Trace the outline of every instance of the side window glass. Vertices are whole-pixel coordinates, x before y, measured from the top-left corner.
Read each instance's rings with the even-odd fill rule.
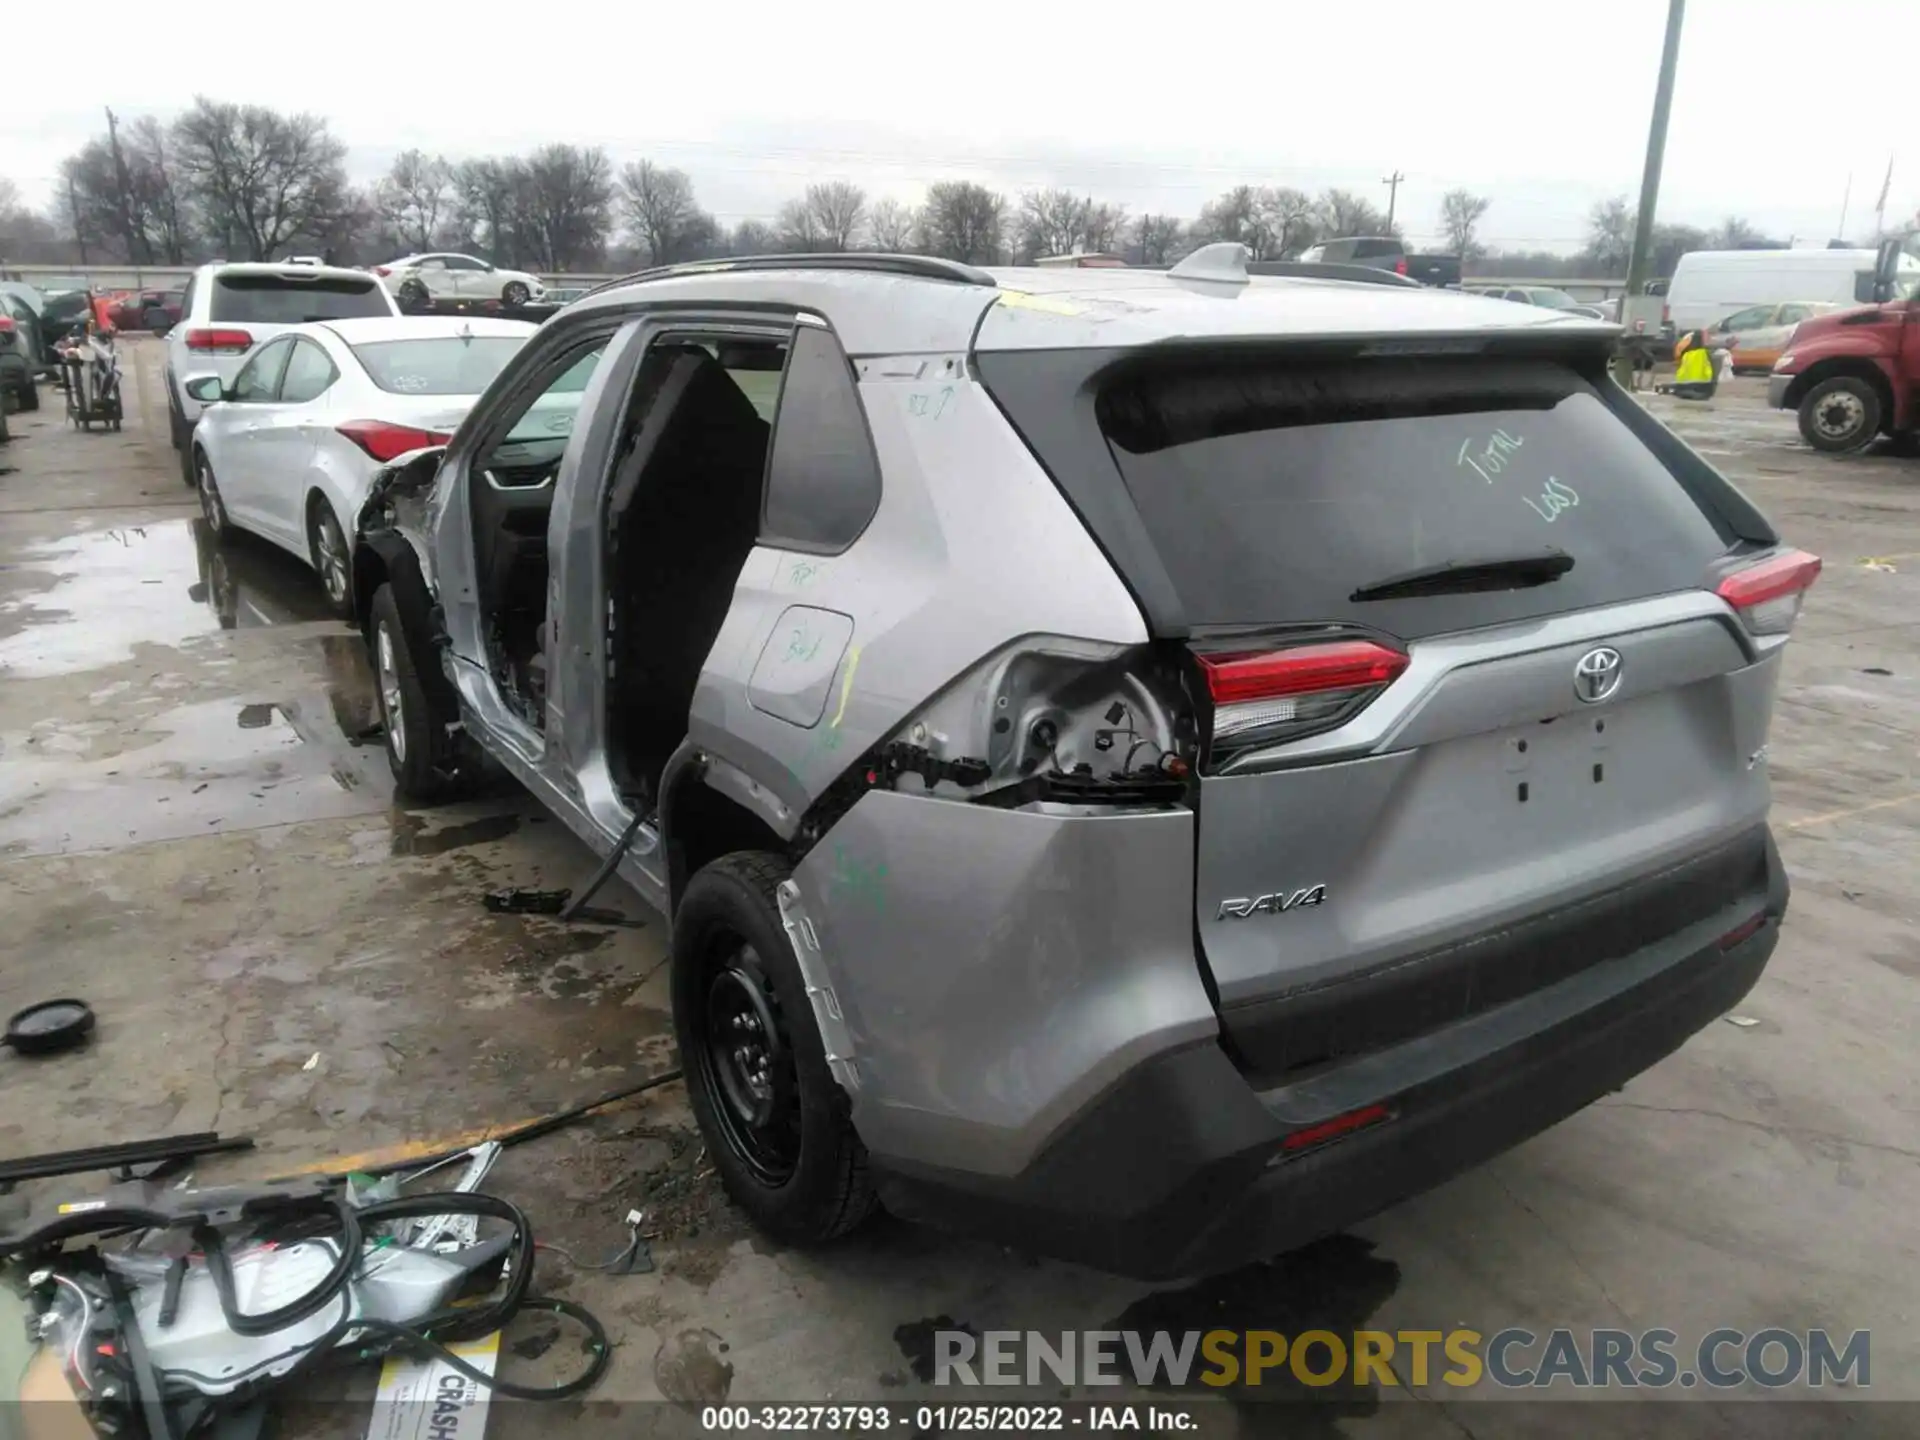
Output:
[[[602,335],[550,361],[536,395],[517,403],[514,411],[489,425],[488,447],[479,468],[495,487],[510,489],[542,486],[553,478],[566,449],[587,387],[613,335]]]
[[[1860,304],[1873,304],[1874,273],[1870,270],[1855,272],[1854,301]]]
[[[782,385],[769,458],[762,516],[762,543],[800,550],[831,553],[843,550],[859,536],[877,509],[881,493],[881,476],[850,362],[831,331],[805,324],[796,328]]]
[[[1783,325],[1790,324],[1796,324],[1808,317],[1809,312],[1806,306],[1798,304],[1785,304],[1778,310],[1776,323]]]
[[[318,345],[304,340],[295,343],[280,386],[281,403],[296,404],[306,403],[319,397],[337,378],[337,372],[330,359]]]
[[[190,277],[182,294],[180,302],[181,316],[183,320],[191,318],[196,284],[195,278]]]
[[[259,352],[241,369],[234,382],[232,398],[235,402],[260,403],[273,401],[278,393],[281,378],[288,360],[292,342],[283,340],[271,343]]]

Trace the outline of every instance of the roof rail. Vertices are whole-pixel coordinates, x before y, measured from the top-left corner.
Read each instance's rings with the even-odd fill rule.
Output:
[[[801,269],[858,272],[934,280],[997,288],[998,282],[984,270],[965,263],[939,257],[871,252],[824,252],[716,258],[648,268],[593,286],[581,298],[626,285],[685,275]]]
[[[1255,261],[1246,266],[1250,275],[1327,279],[1402,287],[1423,288],[1418,281],[1391,271],[1359,264],[1331,262],[1278,261]]]

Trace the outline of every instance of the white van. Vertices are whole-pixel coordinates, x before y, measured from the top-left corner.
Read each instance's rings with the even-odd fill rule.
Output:
[[[1797,302],[1814,302],[1847,307],[1871,303],[1876,253],[1873,249],[1797,249],[1783,250],[1697,251],[1685,254],[1679,260],[1667,294],[1667,316],[1676,332],[1710,328],[1736,311],[1752,306]],[[1920,262],[1902,255],[1899,273],[1901,281],[1920,279]]]

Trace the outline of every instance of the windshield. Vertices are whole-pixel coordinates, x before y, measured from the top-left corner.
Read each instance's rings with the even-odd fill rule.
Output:
[[[526,342],[524,336],[478,337],[447,336],[367,343],[350,347],[376,385],[387,392],[412,395],[479,395]]]
[[[393,308],[374,278],[334,276],[296,279],[273,274],[236,274],[215,276],[210,304],[210,320],[217,323],[297,324],[340,319],[394,315]]]
[[[1552,288],[1537,288],[1529,291],[1533,303],[1539,306],[1567,310],[1587,308],[1567,292]]]

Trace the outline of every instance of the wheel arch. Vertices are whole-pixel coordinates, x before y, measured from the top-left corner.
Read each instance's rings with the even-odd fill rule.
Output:
[[[1859,356],[1835,356],[1815,363],[1797,376],[1789,386],[1784,397],[1785,406],[1796,410],[1811,390],[1831,379],[1849,377],[1865,380],[1873,386],[1881,402],[1883,427],[1893,422],[1895,403],[1893,388],[1883,370],[1870,359]]]
[[[669,914],[676,909],[690,879],[703,867],[724,855],[744,851],[764,851],[785,855],[789,844],[768,822],[744,804],[714,786],[714,763],[687,741],[672,756],[662,772],[657,811],[662,852],[667,864]]]

